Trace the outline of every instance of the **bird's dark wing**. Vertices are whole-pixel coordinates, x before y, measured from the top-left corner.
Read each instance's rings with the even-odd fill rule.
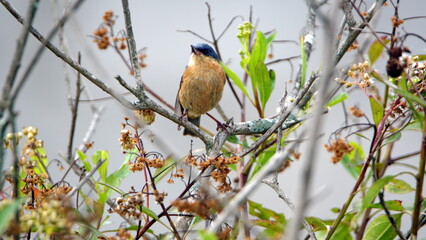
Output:
[[[177,93],[175,104],[175,110],[174,108],[175,114],[176,114],[180,116],[182,116],[184,111],[184,110],[179,100],[179,92],[181,88],[182,84],[182,76],[181,79],[179,89]]]

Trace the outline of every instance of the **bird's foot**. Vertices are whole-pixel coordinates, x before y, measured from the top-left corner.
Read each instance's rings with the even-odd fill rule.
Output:
[[[227,122],[223,123],[222,123],[218,121],[215,123],[217,123],[217,127],[216,129],[217,131],[221,129],[225,131],[228,134],[230,134],[230,126]]]
[[[183,116],[179,116],[179,121],[181,122],[188,121],[188,119],[187,115],[181,115]],[[181,124],[179,123],[177,128],[179,132],[181,129]]]

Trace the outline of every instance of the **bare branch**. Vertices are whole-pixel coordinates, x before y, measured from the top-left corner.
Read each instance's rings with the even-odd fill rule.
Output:
[[[252,194],[256,188],[260,186],[259,183],[271,173],[275,171],[287,160],[290,153],[290,150],[286,153],[282,152],[276,154],[268,161],[267,165],[263,166],[261,170],[237,193],[216,218],[209,227],[209,231],[214,232],[218,231],[221,224],[226,221],[227,218],[233,214],[237,213],[240,205],[248,198],[248,196]],[[295,142],[291,148],[293,148],[296,144]]]
[[[333,43],[335,34],[333,30],[334,24],[330,18],[324,15],[316,7],[311,9],[317,13],[315,13],[323,22],[325,31],[324,38],[324,54],[323,62],[325,63],[324,70],[320,76],[319,81],[320,87],[319,85],[318,99],[315,104],[316,106],[313,117],[309,120],[313,122],[312,123],[309,133],[308,149],[309,149],[308,153],[305,155],[305,159],[302,171],[303,174],[300,179],[301,183],[299,187],[298,196],[296,200],[298,204],[295,211],[295,216],[293,217],[292,224],[289,229],[288,239],[298,239],[299,225],[303,218],[309,202],[309,194],[312,182],[312,172],[315,167],[315,156],[317,153],[319,144],[317,144],[322,125],[322,120],[321,116],[323,113],[323,107],[326,103],[328,92],[328,87],[334,73],[334,57],[333,53],[335,47]],[[309,1],[308,5],[313,3]]]
[[[338,48],[335,54],[335,64],[337,64],[341,59],[344,55],[348,49],[357,38],[362,31],[367,25],[370,20],[376,15],[382,6],[386,1],[387,0],[376,0],[376,1],[371,7],[368,11],[368,15],[363,19],[366,21],[361,22],[354,27],[352,31],[349,32],[349,33]]]
[[[246,155],[255,149],[259,146],[268,138],[280,127],[281,127],[285,120],[287,120],[296,108],[297,109],[298,105],[302,100],[306,94],[307,94],[315,80],[317,79],[315,75],[312,75],[312,76],[308,82],[307,82],[302,90],[297,97],[292,103],[286,110],[281,112],[278,118],[272,127],[271,127],[254,143],[249,147],[245,149],[238,155],[242,157]],[[252,126],[248,125],[250,126],[248,127],[254,127]],[[257,121],[261,121],[263,120],[259,120]]]
[[[141,92],[141,96],[144,98],[146,97],[144,93],[143,92],[143,83],[137,57],[137,49],[132,27],[131,16],[129,8],[129,5],[127,0],[122,0],[122,4],[125,21],[126,28],[129,53],[134,75],[135,76],[137,85]]]
[[[68,200],[70,198],[81,189],[81,188],[92,176],[97,170],[106,160],[102,159],[101,158],[98,162],[92,169],[89,173],[87,173],[85,177],[78,183],[76,187],[74,187],[67,195]]]
[[[294,210],[294,205],[292,202],[285,193],[279,186],[279,184],[276,177],[271,178],[273,179],[265,179],[261,181],[273,189],[277,194],[287,205],[291,210]],[[310,237],[310,238],[315,240],[317,239],[314,232],[313,231],[312,227],[309,224],[304,218],[302,221],[302,222]]]

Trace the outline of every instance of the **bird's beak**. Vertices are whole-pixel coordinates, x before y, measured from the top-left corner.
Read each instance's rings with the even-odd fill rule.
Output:
[[[193,45],[191,45],[191,49],[192,53],[196,55],[200,55],[202,53],[196,49]]]

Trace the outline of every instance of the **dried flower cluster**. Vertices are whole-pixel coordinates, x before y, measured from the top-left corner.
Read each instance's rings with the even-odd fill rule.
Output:
[[[72,227],[76,219],[76,217],[71,207],[64,205],[62,201],[52,199],[48,201],[45,201],[37,208],[33,210],[28,214],[22,216],[20,220],[21,222],[21,232],[28,232],[32,228],[36,228],[38,232],[42,233],[46,233],[48,235],[54,234],[57,235],[65,235],[72,234]]]
[[[387,111],[389,111],[389,116],[392,118],[403,117],[404,119],[405,115],[405,111],[407,110],[407,102],[405,101],[399,101],[399,99],[398,99],[394,102],[395,103],[390,105],[393,106],[392,109],[388,109]]]
[[[183,212],[187,213],[194,214],[204,219],[210,219],[211,214],[222,211],[222,207],[218,199],[210,194],[209,191],[204,188],[199,188],[197,195],[189,199],[179,199],[172,201],[172,205],[178,209],[178,212]]]
[[[121,30],[116,34],[114,31],[114,27],[116,20],[118,16],[114,14],[110,9],[103,14],[102,21],[97,29],[93,31],[93,40],[97,45],[99,49],[104,50],[111,46],[117,50],[126,50],[127,46],[127,37],[125,31]],[[147,63],[143,63],[147,56],[142,50],[138,54],[138,59],[139,67],[143,68],[147,67]]]
[[[197,161],[197,157],[193,156],[194,155],[189,155],[185,160],[186,163],[192,166],[198,167],[200,170],[205,168],[213,164],[215,168],[211,174],[213,179],[220,185],[217,186],[219,193],[225,193],[231,191],[232,189],[230,182],[228,179],[228,175],[231,170],[230,170],[228,165],[237,163],[239,161],[239,157],[236,156],[228,157],[219,156],[219,157],[212,159],[202,159],[201,161]]]
[[[43,148],[43,141],[38,139],[37,140],[38,129],[30,126],[23,128],[22,132],[14,133],[9,133],[4,140],[4,148],[8,148],[13,149],[14,145],[18,145],[23,137],[26,137],[26,141],[24,145],[21,150],[20,162],[19,163],[21,167],[30,166],[28,167],[32,168],[36,165],[36,161],[40,161],[44,158],[46,158]]]
[[[362,89],[366,89],[374,84],[374,82],[372,78],[369,73],[371,71],[369,61],[365,61],[357,64],[353,64],[350,68],[347,73],[347,76],[353,79],[355,81],[347,81],[337,78],[336,81],[340,83],[345,85],[346,87],[350,87],[354,85],[358,86]]]
[[[120,131],[121,136],[119,139],[120,144],[122,149],[127,150],[131,150],[135,149],[138,139],[132,136],[132,134],[131,130],[127,129],[124,129]]]
[[[139,120],[144,124],[148,125],[152,124],[155,120],[155,112],[154,112],[151,110],[135,110],[134,113],[135,117]]]
[[[103,240],[124,240],[133,239],[133,237],[131,233],[125,228],[119,228],[116,234],[116,236],[112,236],[108,237],[99,236],[98,239]]]
[[[349,113],[350,111],[351,115],[357,118],[363,117],[366,115],[362,112],[361,108],[360,110],[357,106],[350,106],[349,109]]]
[[[400,19],[395,16],[392,16],[391,20],[392,24],[393,27],[397,28],[404,23],[404,20]]]
[[[400,76],[404,70],[409,64],[408,60],[410,59],[405,57],[401,59],[403,51],[404,52],[408,52],[409,54],[410,50],[407,48],[398,47],[394,47],[390,49],[389,48],[388,55],[389,53],[389,58],[387,62],[386,68],[387,74],[391,77],[396,78]]]
[[[177,168],[175,173],[173,173],[169,179],[168,178],[167,183],[171,183],[170,184],[174,183],[174,180],[172,179],[177,178],[183,179],[185,177],[184,173],[184,169],[182,168]]]
[[[47,177],[40,175],[36,174],[33,169],[26,169],[27,175],[22,181],[26,184],[21,188],[21,192],[30,197],[25,207],[25,209],[29,210],[33,210],[39,207],[43,204],[52,200],[56,200],[60,201],[65,199],[67,194],[72,190],[72,187],[68,186],[68,184],[57,184],[53,186],[55,187],[49,188],[44,187],[45,178]]]
[[[230,239],[230,236],[232,228],[230,226],[226,226],[222,228],[217,234],[217,238],[220,240],[226,240]]]
[[[337,163],[343,158],[344,154],[349,153],[354,149],[353,146],[348,143],[347,142],[345,139],[341,138],[340,139],[336,139],[332,141],[330,145],[325,144],[324,146],[327,151],[333,153],[331,160],[334,164]]]
[[[137,192],[132,194],[127,195],[127,197],[118,197],[115,201],[115,203],[113,207],[109,209],[109,213],[114,213],[114,212],[122,216],[129,217],[127,218],[141,219],[143,215],[143,214],[141,210],[143,206],[143,197],[142,192]]]
[[[152,152],[146,153],[142,150],[143,151],[140,151],[138,155],[133,162],[129,162],[131,172],[140,171],[142,171],[146,166],[156,168],[162,168],[165,164],[166,163],[163,157],[160,153]]]
[[[115,36],[113,31],[113,27],[117,18],[117,16],[110,10],[105,12],[102,18],[103,21],[98,28],[93,32],[94,36],[94,40],[93,41],[97,44],[99,49],[107,49],[111,44],[111,39],[113,42],[115,47],[116,47],[121,50],[127,49],[126,48],[126,41],[127,41],[126,37],[122,36]],[[125,35],[123,34],[118,34],[121,35]]]
[[[165,192],[160,193],[158,190],[154,190],[153,192],[155,199],[156,202],[159,203],[163,203],[164,200],[167,195],[167,193]]]

